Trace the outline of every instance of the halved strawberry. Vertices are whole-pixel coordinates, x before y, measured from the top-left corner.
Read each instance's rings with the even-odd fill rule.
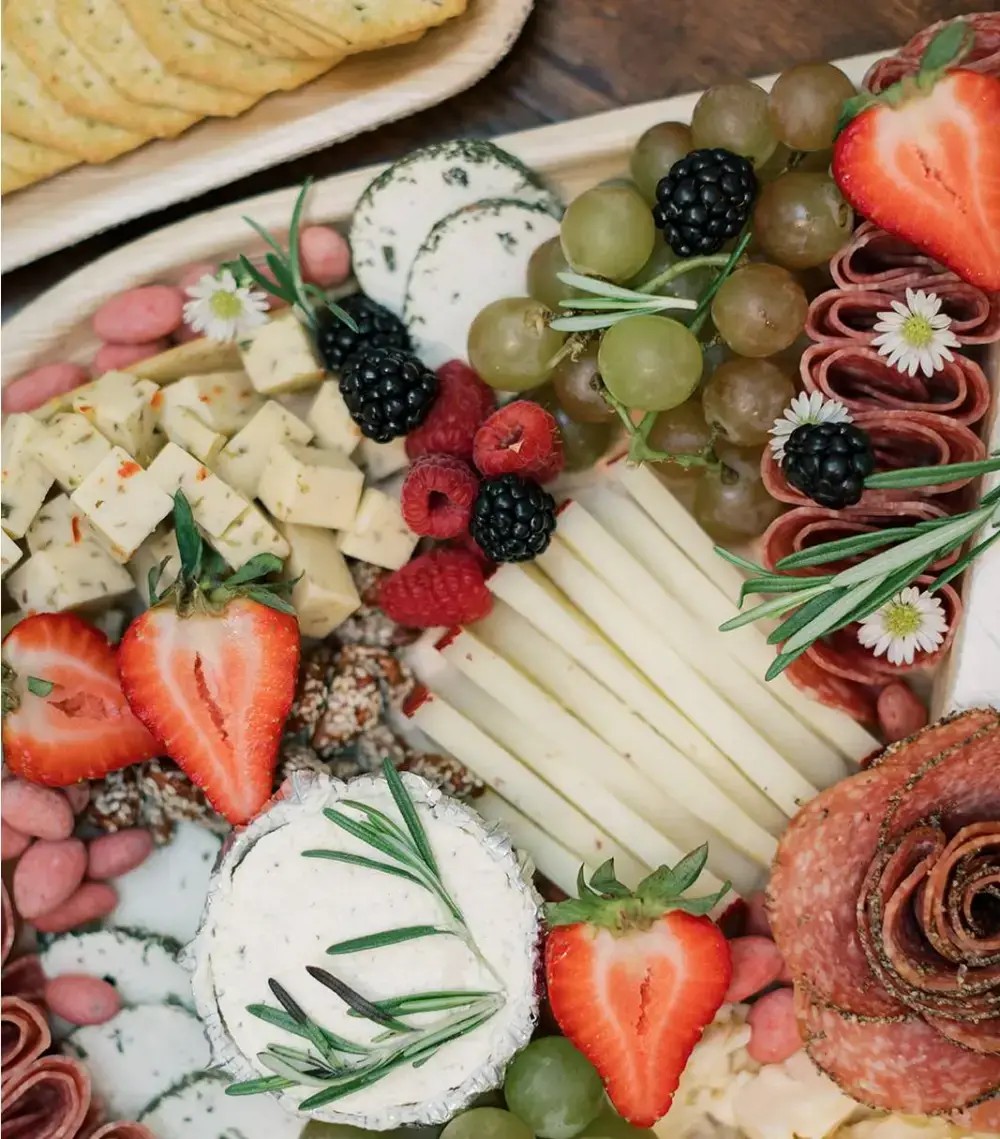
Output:
[[[153,607],[130,624],[118,651],[122,686],[134,712],[162,743],[164,750],[206,794],[213,807],[233,824],[244,824],[260,810],[271,796],[282,731],[294,697],[300,653],[300,636],[294,609],[278,595],[284,583],[263,581],[282,566],[274,555],[259,555],[228,577],[213,553],[204,549],[183,494],[175,495],[175,523],[182,566],[176,582]]]
[[[52,786],[66,786],[103,775],[160,754],[158,743],[130,710],[120,685],[114,650],[103,633],[74,613],[33,614],[18,623],[3,641],[3,732],[4,758],[10,770],[34,782]]]
[[[836,140],[832,172],[846,200],[869,220],[927,252],[970,283],[991,291],[1000,287],[1000,78],[970,71],[952,69],[971,42],[968,27],[957,21],[948,24],[929,44],[917,75],[902,80],[877,96],[863,95],[849,102],[844,114],[853,115]]]
[[[690,1054],[722,1003],[732,974],[729,948],[723,933],[706,915],[728,890],[706,898],[681,897],[704,868],[708,847],[701,847],[672,868],[661,867],[630,892],[616,880],[611,861],[596,870],[588,886],[581,870],[578,898],[545,906],[550,929],[544,950],[549,1002],[561,1030],[595,1066],[618,1113],[635,1126],[650,1127],[667,1112]]]

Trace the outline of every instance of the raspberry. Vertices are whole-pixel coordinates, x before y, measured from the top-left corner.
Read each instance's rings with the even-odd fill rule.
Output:
[[[555,478],[564,466],[563,448],[560,430],[554,417],[537,403],[527,400],[516,400],[493,413],[478,430],[474,440],[473,459],[478,470],[487,477],[503,474],[516,474],[542,482]]]
[[[429,412],[421,425],[407,435],[406,442],[407,456],[412,460],[429,453],[448,454],[471,461],[473,449],[473,438],[479,426],[495,407],[494,391],[481,380],[476,372],[460,361],[454,359],[438,369],[438,394]]]
[[[428,454],[420,457],[411,466],[404,481],[401,494],[401,509],[406,524],[415,534],[438,538],[451,538],[467,531],[479,483],[478,478],[465,462],[453,456]]]
[[[437,549],[419,556],[383,580],[380,590],[380,605],[387,616],[399,624],[415,628],[423,628],[469,623],[485,617],[492,609],[492,596],[485,584],[484,571],[473,554],[457,549]]]

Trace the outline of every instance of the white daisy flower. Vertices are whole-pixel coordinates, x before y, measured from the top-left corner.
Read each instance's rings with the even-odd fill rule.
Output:
[[[874,331],[880,334],[872,341],[881,356],[887,357],[887,363],[912,377],[920,370],[928,378],[954,358],[951,348],[960,346],[960,342],[950,330],[951,318],[940,311],[943,302],[935,293],[906,288],[906,305],[898,301],[892,301],[892,310],[879,312]]]
[[[858,630],[858,640],[864,646],[873,650],[875,656],[885,655],[891,665],[912,664],[917,651],[932,652],[941,645],[948,627],[941,601],[934,596],[913,586],[904,589],[863,621]]]
[[[239,339],[267,321],[268,298],[264,293],[251,287],[238,284],[232,272],[225,268],[217,277],[207,274],[186,290],[191,299],[184,304],[184,320],[195,331],[217,341],[229,341]]]
[[[833,423],[848,423],[852,421],[852,417],[844,405],[836,400],[826,399],[819,391],[810,394],[802,393],[796,396],[770,430],[771,439],[770,447],[779,465],[783,463],[785,455],[785,447],[790,436],[797,427],[806,424]]]

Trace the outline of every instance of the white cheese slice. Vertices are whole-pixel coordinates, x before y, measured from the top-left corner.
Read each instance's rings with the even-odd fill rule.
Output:
[[[67,1037],[64,1047],[84,1062],[92,1080],[94,1092],[106,1106],[110,1118],[134,1120],[146,1105],[187,1076],[201,1072],[208,1067],[211,1059],[208,1041],[199,1019],[183,1007],[172,1004],[145,1004],[123,1009],[105,1024],[78,1028]]]
[[[160,387],[151,381],[140,379],[130,373],[113,371],[105,374],[84,392],[79,393],[73,401],[74,410],[90,421],[113,446],[119,446],[144,462],[149,460],[153,433],[158,417],[158,408],[163,401]]]
[[[193,455],[197,460],[211,466],[227,441],[225,436],[207,425],[188,406],[165,406],[161,409],[160,424],[166,439],[176,444]]]
[[[248,498],[256,497],[260,478],[271,450],[277,444],[287,442],[306,444],[313,438],[313,429],[276,401],[270,399],[257,411],[246,425],[232,437],[217,457],[215,471],[222,479]]]
[[[364,487],[364,474],[343,452],[333,449],[302,446],[279,441],[271,447],[259,477],[258,496],[272,515],[280,521],[329,529],[346,529],[353,523]]]
[[[58,935],[41,950],[40,963],[47,978],[83,973],[103,978],[113,984],[124,1005],[175,1003],[193,1009],[190,976],[177,959],[180,944],[170,939],[121,927]],[[162,908],[166,900],[161,897],[157,902]]]
[[[485,826],[471,809],[445,797],[416,776],[402,776],[438,863],[443,883],[460,910],[482,957],[477,957],[461,938],[443,934],[331,958],[325,951],[333,942],[405,926],[441,923],[446,913],[438,896],[414,882],[363,866],[301,856],[305,850],[328,849],[369,857],[373,850],[332,823],[323,813],[345,799],[364,803],[398,821],[401,817],[383,778],[363,777],[346,784],[323,777],[295,776],[291,796],[266,811],[235,837],[213,881],[205,922],[192,948],[195,998],[213,1040],[214,1058],[240,1079],[265,1073],[256,1056],[271,1044],[295,1041],[246,1011],[250,1003],[273,1003],[267,980],[274,977],[319,1025],[349,1039],[369,1044],[380,1027],[348,1014],[347,1005],[304,971],[309,964],[326,968],[372,1001],[408,993],[446,989],[502,991],[504,1001],[491,1019],[458,1040],[445,1044],[422,1067],[401,1066],[314,1114],[326,1120],[379,1129],[410,1123],[442,1122],[501,1079],[504,1066],[531,1035],[537,1007],[535,978],[538,900],[505,835]],[[281,1094],[289,1110],[315,1089],[296,1088]],[[440,1012],[412,1018],[414,1027],[439,1022]]]
[[[526,295],[528,262],[536,247],[559,233],[559,222],[544,206],[511,199],[482,200],[445,217],[435,225],[415,256],[407,284],[404,317],[417,353],[429,367],[436,368],[452,359],[467,360],[468,334],[473,321],[485,306],[500,298]]]
[[[71,496],[72,503],[85,514],[90,524],[116,560],[126,563],[139,546],[172,510],[173,501],[133,457],[116,445],[101,462],[84,480]]]
[[[231,569],[238,569],[256,554],[271,553],[283,559],[289,555],[289,543],[275,528],[271,522],[257,506],[247,503],[244,512],[219,536],[208,536],[207,540],[222,556]]]
[[[363,438],[361,430],[351,415],[340,392],[339,384],[334,380],[327,380],[321,384],[305,416],[307,422],[314,431],[316,438],[323,447],[338,449],[346,455],[350,455]]]
[[[287,309],[252,331],[245,342],[239,343],[240,353],[244,368],[255,390],[266,396],[316,385],[325,375],[324,367],[317,354],[313,338],[292,309]]]
[[[88,524],[85,515],[74,506],[67,494],[59,494],[48,500],[39,511],[25,535],[25,540],[30,552],[34,554],[55,547],[77,547],[88,543],[99,544]]]
[[[291,596],[303,635],[322,638],[330,635],[343,621],[360,607],[361,601],[351,573],[338,546],[336,534],[316,527],[285,524],[280,528],[291,550],[285,569],[286,576],[296,580]]]
[[[77,546],[52,547],[31,556],[11,573],[7,581],[7,588],[18,606],[31,612],[58,612],[124,596],[132,592],[133,582],[127,571],[95,541]]]
[[[169,442],[148,467],[148,475],[164,492],[172,497],[179,490],[185,494],[196,524],[208,534],[215,536],[223,534],[230,525],[238,519],[246,507],[246,500],[193,456],[173,442]]]
[[[405,448],[405,437],[401,436],[387,443],[379,443],[366,437],[362,439],[355,455],[355,461],[360,463],[370,480],[378,482],[406,468],[410,461]]]
[[[23,536],[43,503],[53,483],[53,475],[38,460],[34,447],[39,429],[39,423],[28,414],[14,414],[9,417],[3,427],[0,448],[2,452],[2,479],[0,483],[0,523],[11,538],[18,539]]]
[[[85,477],[106,457],[112,445],[86,417],[74,412],[64,412],[54,416],[40,427],[33,442],[35,454],[65,492],[70,492],[78,487]]]
[[[338,541],[342,554],[387,569],[396,570],[408,562],[419,540],[419,536],[412,532],[403,519],[398,498],[369,486],[363,493],[356,515],[349,528],[339,535]]]
[[[235,433],[247,424],[264,404],[264,400],[255,390],[245,372],[241,370],[186,376],[163,388],[161,418],[168,424],[176,412],[182,408],[189,410],[214,431],[227,436]]]
[[[175,582],[180,569],[180,558],[174,530],[164,529],[158,531],[143,542],[129,561],[127,568],[135,584],[136,589],[147,605],[150,603],[149,586],[149,573],[153,568],[163,565],[157,585],[157,592],[160,594]]]
[[[365,293],[398,315],[402,313],[408,278],[417,250],[436,222],[450,213],[484,199],[509,198],[540,205],[555,215],[561,210],[557,199],[543,184],[538,176],[513,156],[487,141],[459,140],[415,150],[377,176],[360,197],[353,214],[350,235],[353,269]],[[466,251],[474,259],[475,251]]]
[[[159,1139],[299,1139],[303,1126],[302,1119],[290,1114],[272,1100],[261,1097],[233,1097],[227,1095],[225,1089],[229,1081],[223,1076],[210,1072],[196,1075],[182,1081],[149,1104],[139,1116],[139,1120]]]

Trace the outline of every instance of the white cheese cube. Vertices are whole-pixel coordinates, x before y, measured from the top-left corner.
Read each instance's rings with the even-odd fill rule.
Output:
[[[158,385],[125,372],[108,372],[86,390],[78,394],[73,401],[73,408],[86,418],[113,444],[144,461],[148,460],[162,396]]]
[[[91,529],[84,514],[75,506],[67,495],[61,494],[52,498],[42,506],[25,535],[25,539],[30,553],[35,554],[56,547],[77,547],[90,543],[100,547],[100,543]]]
[[[30,556],[8,579],[8,589],[19,607],[30,612],[57,612],[128,594],[133,588],[132,577],[109,554],[92,542],[78,547],[54,547]]]
[[[241,370],[187,376],[162,389],[161,418],[168,418],[171,413],[181,408],[189,409],[208,427],[224,435],[230,435],[244,427],[263,405],[263,399],[253,388],[246,373]]]
[[[256,498],[259,481],[270,451],[276,444],[287,442],[307,444],[314,435],[309,426],[274,400],[266,402],[247,424],[229,442],[220,453],[216,461],[215,470],[220,477],[248,498]]]
[[[34,439],[34,451],[39,461],[51,473],[62,490],[71,493],[111,450],[111,445],[102,433],[83,415],[64,411],[39,427]]]
[[[153,534],[136,551],[127,567],[137,590],[147,605],[150,603],[149,588],[149,571],[167,561],[158,581],[157,590],[159,594],[175,582],[180,569],[180,561],[175,532],[171,529],[162,529]]]
[[[290,556],[284,571],[290,579],[298,578],[291,595],[303,635],[322,638],[327,636],[360,607],[361,601],[346,561],[338,548],[336,536],[330,532],[315,527],[286,524],[281,529],[290,546]]]
[[[364,487],[364,474],[341,451],[288,444],[276,444],[270,451],[259,481],[258,496],[273,516],[281,521],[334,529],[345,529],[353,522]]]
[[[221,535],[246,509],[246,501],[222,480],[186,451],[170,441],[148,468],[148,475],[164,492],[172,497],[179,490],[184,492],[197,525],[211,535]]]
[[[364,490],[354,521],[350,528],[339,535],[338,544],[343,554],[376,566],[392,570],[398,569],[408,562],[420,538],[408,528],[402,516],[399,500],[373,487]]]
[[[306,416],[307,423],[313,428],[316,438],[323,447],[338,449],[349,456],[362,439],[362,432],[351,416],[336,381],[328,380],[321,384]]]
[[[274,527],[262,511],[254,505],[249,504],[243,513],[221,536],[208,536],[207,540],[233,569],[238,569],[255,555],[262,553],[271,553],[283,559],[289,555],[288,542]]]
[[[0,521],[4,530],[13,538],[18,539],[22,537],[45,500],[54,480],[48,469],[38,461],[34,447],[39,427],[38,422],[28,414],[13,414],[4,425],[0,439],[0,450],[2,454],[2,479],[0,483]]]
[[[290,308],[255,329],[247,340],[240,343],[240,352],[245,370],[256,390],[266,395],[293,390],[314,385],[324,377],[325,370],[317,354],[312,336]]]
[[[72,494],[71,502],[85,514],[90,524],[116,559],[125,563],[173,508],[173,500],[132,457],[120,447],[114,447],[106,457]]]
[[[22,550],[14,540],[4,530],[0,530],[0,578],[15,566],[22,556]]]
[[[371,481],[379,481],[405,468],[410,462],[405,449],[405,437],[399,437],[387,443],[378,443],[364,436],[361,441],[355,458],[363,468]]]
[[[191,454],[200,462],[211,466],[217,458],[226,443],[226,437],[203,422],[190,408],[181,406],[168,408],[165,405],[161,412],[160,424],[167,440],[176,444]]]

